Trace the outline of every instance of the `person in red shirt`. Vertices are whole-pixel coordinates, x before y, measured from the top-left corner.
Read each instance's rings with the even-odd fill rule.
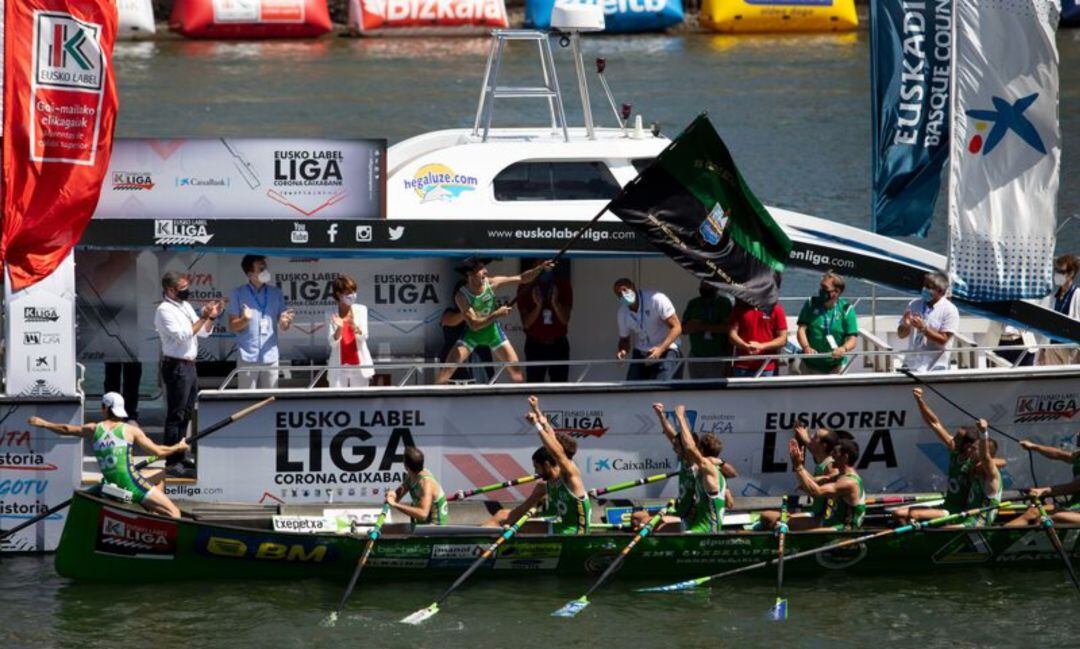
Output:
[[[569,361],[570,348],[567,336],[568,325],[573,303],[573,294],[568,275],[568,262],[564,261],[557,270],[548,270],[541,273],[532,284],[518,286],[517,300],[526,339],[524,351],[526,361]],[[543,382],[548,379],[553,382],[564,382],[568,380],[569,366],[562,365],[529,365],[525,367],[526,381],[530,383]],[[529,267],[535,266],[538,261],[533,261]]]
[[[780,353],[787,341],[787,326],[786,315],[779,302],[761,310],[743,301],[737,301],[732,317],[732,322],[729,336],[738,356],[774,355]],[[742,360],[734,362],[734,377],[752,377],[756,375],[763,362],[766,366],[761,376],[774,376],[778,374],[778,365],[775,359],[766,362],[759,360]]]

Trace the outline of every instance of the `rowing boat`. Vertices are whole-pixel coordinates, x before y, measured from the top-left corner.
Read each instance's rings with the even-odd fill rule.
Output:
[[[56,569],[64,577],[87,581],[152,582],[241,578],[324,578],[345,581],[353,570],[367,538],[362,534],[311,534],[273,531],[269,516],[240,526],[192,519],[169,520],[80,491],[74,497],[56,555]],[[785,576],[792,578],[841,570],[859,573],[891,573],[979,566],[1060,567],[1060,558],[1040,528],[991,528],[973,530],[927,529],[880,542],[857,545],[785,565]],[[777,543],[772,533],[736,531],[713,535],[656,534],[643,539],[637,552],[628,556],[620,574],[624,577],[680,578],[729,569],[774,557]],[[365,579],[448,579],[467,567],[500,531],[472,526],[420,528],[414,535],[386,533],[376,545],[365,570]],[[523,533],[504,546],[482,569],[490,576],[520,576],[530,573],[573,575],[597,574],[612,562],[630,536],[609,530],[581,537]],[[785,541],[787,554],[794,554],[865,533],[861,532],[789,532]],[[1080,527],[1059,527],[1065,550],[1080,559]]]

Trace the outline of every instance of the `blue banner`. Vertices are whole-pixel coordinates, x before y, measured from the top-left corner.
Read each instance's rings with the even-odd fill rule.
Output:
[[[949,152],[949,121],[952,0],[928,0],[924,2],[889,0],[871,0],[872,166],[872,228],[876,233],[889,236],[927,236]]]
[[[681,0],[603,0],[599,3],[605,10],[605,33],[624,33],[658,31],[681,23],[685,20]],[[550,27],[551,16],[554,5],[587,4],[598,4],[595,0],[526,0],[525,25],[545,30]]]

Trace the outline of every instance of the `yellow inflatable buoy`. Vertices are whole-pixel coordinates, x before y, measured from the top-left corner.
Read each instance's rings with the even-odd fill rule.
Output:
[[[853,30],[859,25],[854,0],[702,0],[699,22],[702,26],[713,31],[730,33],[739,32],[824,32]]]

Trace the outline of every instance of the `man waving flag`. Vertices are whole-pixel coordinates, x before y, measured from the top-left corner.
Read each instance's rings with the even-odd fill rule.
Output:
[[[791,241],[747,186],[723,142],[706,116],[702,113],[659,155],[657,159],[617,196],[609,207],[612,212],[647,238],[653,245],[700,278],[739,299],[761,308],[775,304],[778,296],[778,278],[790,253]]]
[[[96,207],[110,157],[117,104],[116,84],[110,65],[118,18],[115,0],[7,0],[4,4],[3,29],[3,227],[0,254],[8,269],[13,291],[34,284],[50,274],[75,246]]]

